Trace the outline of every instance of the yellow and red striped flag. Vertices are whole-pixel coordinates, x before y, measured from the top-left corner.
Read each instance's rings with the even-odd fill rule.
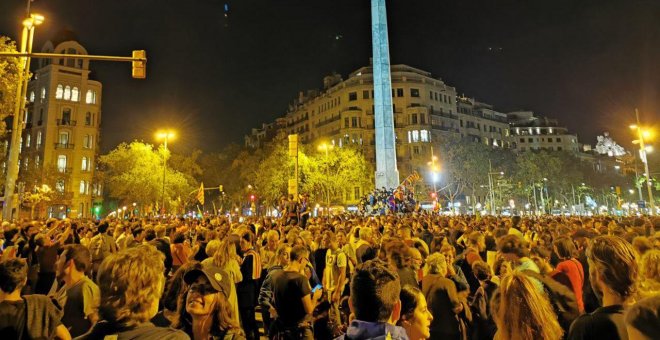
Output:
[[[200,186],[199,190],[196,196],[196,198],[200,203],[200,204],[204,205],[204,188],[203,181]]]

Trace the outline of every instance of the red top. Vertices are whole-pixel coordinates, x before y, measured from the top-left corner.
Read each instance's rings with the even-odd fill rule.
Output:
[[[584,312],[584,305],[582,297],[582,289],[584,281],[584,273],[583,268],[580,262],[574,259],[570,259],[562,262],[558,264],[555,270],[552,275],[555,273],[560,272],[564,273],[569,279],[571,283],[572,289],[576,297],[576,299],[580,313]]]

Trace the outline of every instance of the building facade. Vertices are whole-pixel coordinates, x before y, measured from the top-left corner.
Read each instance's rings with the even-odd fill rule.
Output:
[[[540,149],[578,151],[577,136],[569,133],[565,127],[559,126],[556,120],[535,117],[531,111],[505,113],[494,110],[492,106],[464,96],[458,96],[455,88],[448,85],[439,78],[435,78],[428,72],[405,65],[393,65],[391,69],[392,81],[392,97],[396,142],[397,166],[402,179],[416,170],[429,184],[432,179],[428,164],[432,157],[433,148],[439,149],[442,135],[457,135],[494,147],[511,148],[517,151],[536,150]],[[340,147],[351,145],[360,148],[368,161],[375,165],[373,86],[372,68],[368,66],[354,71],[344,80],[341,75],[335,74],[325,77],[323,90],[302,91],[289,107],[287,113],[275,123],[254,130],[245,137],[247,147],[258,147],[264,136],[273,126],[290,134],[298,134],[301,143],[327,143]],[[350,201],[358,197],[349,197],[344,201]],[[358,195],[361,191],[353,190]]]
[[[31,190],[32,185],[50,184],[55,193],[47,209],[48,216],[92,217],[94,201],[101,198],[101,186],[94,181],[99,148],[100,129],[102,114],[102,84],[90,78],[89,62],[83,59],[69,58],[38,59],[38,68],[28,86],[27,111],[21,145],[19,180],[26,190]],[[44,44],[41,52],[75,55],[87,54],[86,49],[67,35]]]

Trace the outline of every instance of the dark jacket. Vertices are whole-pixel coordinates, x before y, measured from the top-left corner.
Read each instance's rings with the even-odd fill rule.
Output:
[[[98,321],[88,333],[74,339],[79,340],[87,340],[102,339],[107,336],[112,335],[116,335],[118,340],[189,340],[190,338],[187,334],[180,330],[176,330],[171,328],[163,328],[154,326],[152,323],[148,322],[132,327],[123,327],[111,324],[110,322],[104,321]]]
[[[353,320],[349,326],[345,334],[338,337],[334,340],[365,340],[369,339],[374,340],[382,340],[386,339],[397,340],[407,340],[409,339],[405,331],[402,327],[397,326],[387,323],[382,323],[368,322],[357,320]]]

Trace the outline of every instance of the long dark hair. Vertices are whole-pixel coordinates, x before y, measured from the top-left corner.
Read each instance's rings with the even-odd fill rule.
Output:
[[[227,297],[222,292],[214,293],[216,297],[216,302],[212,316],[212,323],[210,331],[210,335],[223,337],[227,332],[231,331],[234,333],[244,334],[239,324],[237,324],[233,317],[233,311]],[[190,286],[186,286],[179,295],[177,311],[173,323],[173,327],[182,330],[192,337],[192,317],[186,310],[186,302],[189,289],[190,291]]]

